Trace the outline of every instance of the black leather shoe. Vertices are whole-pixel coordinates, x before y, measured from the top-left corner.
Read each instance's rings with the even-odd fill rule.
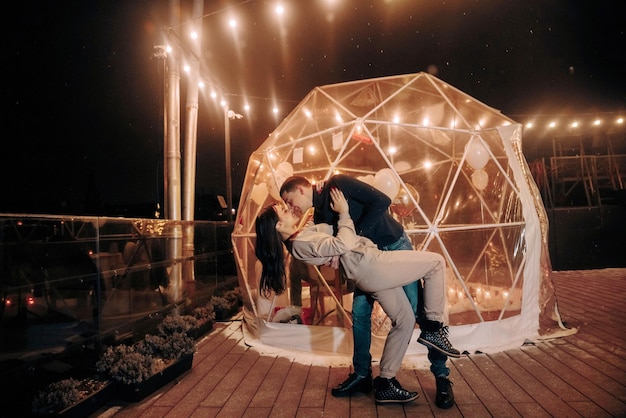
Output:
[[[369,393],[372,389],[372,375],[370,374],[364,377],[360,376],[355,373],[351,373],[347,380],[332,388],[331,392],[332,396],[338,397],[342,397],[349,396],[358,392],[365,393]]]
[[[451,408],[454,404],[454,395],[452,389],[452,383],[446,376],[440,376],[436,378],[436,396],[435,403],[437,407],[443,409],[447,409]]]

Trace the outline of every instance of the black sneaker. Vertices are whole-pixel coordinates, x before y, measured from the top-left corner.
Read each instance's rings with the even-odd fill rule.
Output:
[[[422,330],[420,335],[417,341],[422,344],[433,348],[450,357],[459,358],[460,356],[460,351],[454,348],[447,337],[448,331],[448,326],[442,326],[436,331],[430,331]]]
[[[414,400],[419,397],[419,393],[405,390],[395,378],[388,379],[380,377],[373,380],[375,399],[376,404],[397,403],[406,403]]]
[[[445,376],[437,376],[436,379],[436,396],[435,403],[437,407],[443,409],[447,409],[451,408],[454,404],[454,395],[452,389],[452,382]]]
[[[369,393],[372,389],[372,377],[371,373],[364,377],[352,372],[348,378],[348,379],[331,389],[332,396],[338,397],[342,397],[349,396],[358,392],[365,393]]]

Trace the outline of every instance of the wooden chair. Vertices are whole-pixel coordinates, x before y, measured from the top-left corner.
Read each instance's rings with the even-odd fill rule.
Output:
[[[312,324],[316,325],[321,323],[330,315],[336,311],[339,326],[343,327],[346,319],[351,326],[351,321],[349,313],[344,310],[343,303],[343,296],[349,292],[349,288],[345,280],[342,279],[340,270],[325,266],[315,266],[305,264],[292,258],[290,262],[290,277],[291,303],[298,306],[302,306],[302,299],[301,294],[303,285],[309,286],[310,301],[312,314]],[[324,296],[331,296],[336,306],[335,309],[327,310],[324,301]]]

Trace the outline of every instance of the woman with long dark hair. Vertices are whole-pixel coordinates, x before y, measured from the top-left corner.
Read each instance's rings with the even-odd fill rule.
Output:
[[[417,393],[405,391],[394,378],[400,367],[415,325],[415,315],[401,286],[424,278],[424,307],[427,320],[420,324],[422,330],[418,342],[436,349],[451,357],[460,357],[459,351],[453,348],[447,337],[447,327],[443,326],[445,303],[445,261],[441,255],[424,251],[381,251],[368,239],[357,235],[349,211],[348,203],[340,189],[332,189],[331,194],[331,207],[339,216],[337,233],[333,237],[333,226],[326,224],[309,224],[299,228],[300,219],[284,205],[278,204],[265,208],[256,219],[256,243],[255,252],[262,265],[260,285],[261,293],[266,297],[273,293],[282,294],[287,286],[283,243],[294,258],[313,265],[323,265],[331,263],[338,257],[348,280],[352,280],[359,289],[372,294],[392,321],[393,326],[388,335],[380,362],[380,377],[374,381],[376,402],[407,402],[417,398]],[[399,388],[407,393],[401,399],[397,397]],[[388,399],[387,393],[393,393],[392,399]],[[387,281],[379,278],[391,276]]]

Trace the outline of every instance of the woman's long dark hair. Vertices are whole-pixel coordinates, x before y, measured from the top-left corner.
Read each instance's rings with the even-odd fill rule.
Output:
[[[280,234],[276,230],[276,225],[278,221],[278,216],[273,205],[263,209],[256,219],[255,225],[256,229],[256,242],[255,251],[256,257],[262,262],[262,270],[260,282],[260,288],[261,294],[265,297],[269,297],[272,291],[279,295],[284,292],[286,285],[285,258],[283,244]]]

